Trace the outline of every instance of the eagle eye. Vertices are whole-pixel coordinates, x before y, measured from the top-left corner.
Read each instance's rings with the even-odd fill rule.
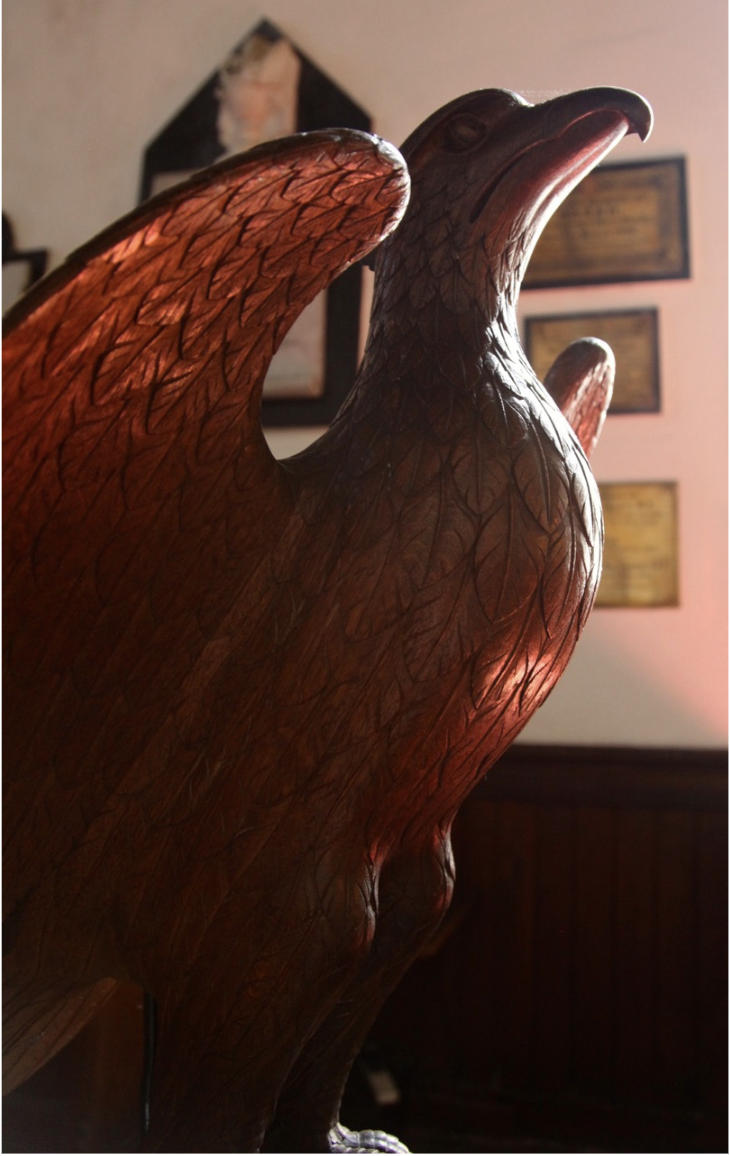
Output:
[[[472,114],[462,114],[452,120],[445,126],[443,144],[446,150],[452,152],[465,152],[481,143],[487,133],[487,127],[482,120]]]

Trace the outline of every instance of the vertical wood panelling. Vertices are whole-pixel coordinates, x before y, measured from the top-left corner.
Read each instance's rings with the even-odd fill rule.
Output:
[[[616,906],[615,897],[615,824],[613,811],[587,806],[577,818],[575,834],[576,863],[574,881],[574,944],[572,973],[569,978],[572,1000],[573,1045],[571,1085],[587,1096],[597,1095],[612,1083],[613,1034],[616,1012],[616,995],[613,982],[615,951]]]
[[[441,970],[431,970],[432,987],[420,985],[418,1011],[412,1020],[418,1069],[449,1089],[448,1104],[460,1101],[460,1119],[483,1120],[488,1102],[502,1123],[506,1105],[532,1134],[539,1128],[572,1144],[615,1150],[713,1151],[724,1133],[726,1102],[727,865],[726,758],[722,752],[513,749],[465,805],[456,830],[457,900],[467,912],[458,930],[440,951]],[[386,1006],[377,1026],[387,1052],[392,1011],[406,1005],[422,964],[418,963]],[[449,991],[449,1040],[428,1030],[429,1050],[419,1048],[418,1015],[424,1025]],[[419,1100],[419,1112],[429,1112],[428,1101]]]
[[[514,748],[466,803],[455,828],[457,883],[452,910],[440,934],[388,1002],[371,1033],[405,1093],[397,1119],[374,1122],[407,1135],[414,1124],[414,1149],[429,1121],[459,1130],[544,1138],[547,1150],[715,1152],[726,1149],[727,1057],[727,827],[726,760],[721,753]],[[110,1137],[133,1134],[137,1122],[140,1051],[139,994],[130,988],[40,1073],[6,1100],[6,1128],[39,1138],[36,1147],[4,1145],[6,1151],[118,1151]],[[349,1126],[373,1126],[368,1112],[361,1121],[345,1116]]]
[[[655,955],[654,1003],[655,1009],[655,1066],[657,1095],[661,1102],[674,1102],[678,1109],[696,1102],[694,1086],[700,1058],[697,1053],[697,950],[699,930],[697,904],[697,879],[695,853],[696,814],[662,813],[658,816],[656,836]]]
[[[523,961],[523,966],[529,963],[533,977],[533,1034],[530,1048],[533,1086],[548,1095],[568,1083],[571,1064],[572,1032],[570,973],[572,969],[573,938],[574,828],[574,816],[569,808],[548,806],[541,815],[538,830],[536,864],[536,893],[534,927],[533,956]]]
[[[615,855],[616,859],[614,1004],[616,1008],[614,1046],[614,1086],[618,1097],[631,1101],[640,1089],[653,1092],[654,1081],[656,942],[656,906],[655,817],[651,812],[643,811],[620,811],[617,815]]]
[[[698,962],[696,978],[698,1022],[696,1037],[703,1075],[698,1092],[699,1107],[707,1111],[724,1111],[727,1103],[728,1063],[725,1027],[728,1021],[727,979],[728,953],[727,917],[728,905],[727,843],[728,835],[726,814],[703,814],[698,817],[697,902],[699,924],[698,937]]]
[[[532,1079],[532,1056],[527,1044],[533,1037],[534,1026],[533,982],[535,879],[536,865],[536,816],[521,803],[507,803],[496,812],[496,860],[494,864],[493,898],[494,920],[487,948],[496,959],[497,989],[502,995],[494,1004],[494,1023],[502,1054],[499,1074],[500,1082],[518,1088],[529,1087]]]

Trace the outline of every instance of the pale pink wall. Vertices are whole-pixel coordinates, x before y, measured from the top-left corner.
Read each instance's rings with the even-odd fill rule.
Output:
[[[624,743],[644,745],[723,746],[727,740],[726,550],[727,510],[726,1],[636,0],[542,2],[526,0],[358,0],[269,0],[264,13],[370,110],[378,132],[397,143],[435,107],[463,91],[486,86],[511,87],[534,101],[582,85],[611,84],[637,89],[654,105],[657,127],[646,146],[634,138],[622,143],[614,159],[683,155],[688,162],[692,280],[532,293],[524,297],[523,313],[546,313],[654,306],[660,310],[662,415],[610,418],[594,461],[599,481],[670,480],[680,483],[681,606],[670,610],[600,610],[595,612],[567,675],[524,734],[533,741]],[[257,4],[217,0],[4,0],[3,207],[11,214],[23,247],[49,246],[55,261],[134,205],[142,147],[263,13]],[[279,453],[299,447],[305,434],[275,439]]]

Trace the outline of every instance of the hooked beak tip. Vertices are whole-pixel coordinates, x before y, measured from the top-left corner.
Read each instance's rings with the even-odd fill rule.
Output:
[[[626,93],[631,99],[627,101],[623,110],[629,124],[629,132],[637,134],[643,142],[647,140],[652,130],[653,124],[653,111],[648,102],[642,97],[635,93]]]

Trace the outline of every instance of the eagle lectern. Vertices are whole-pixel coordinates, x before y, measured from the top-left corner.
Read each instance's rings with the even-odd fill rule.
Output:
[[[598,493],[587,459],[609,402],[612,356],[600,342],[578,343],[540,385],[519,344],[515,308],[522,274],[544,222],[580,179],[630,130],[647,136],[652,114],[640,96],[599,87],[534,105],[505,90],[485,90],[461,97],[430,116],[397,151],[371,135],[337,129],[282,139],[220,163],[139,208],[82,248],[13,308],[5,335],[5,1003],[8,1088],[23,1080],[79,1030],[119,980],[133,980],[154,996],[159,1010],[147,1151],[403,1151],[392,1136],[344,1129],[337,1114],[348,1069],[381,1003],[434,930],[449,903],[453,874],[449,831],[459,804],[527,722],[563,672],[592,606],[601,568],[602,520]],[[297,315],[338,273],[376,247],[374,303],[367,348],[352,391],[325,436],[294,458],[274,461],[259,423],[263,379],[272,355]]]

